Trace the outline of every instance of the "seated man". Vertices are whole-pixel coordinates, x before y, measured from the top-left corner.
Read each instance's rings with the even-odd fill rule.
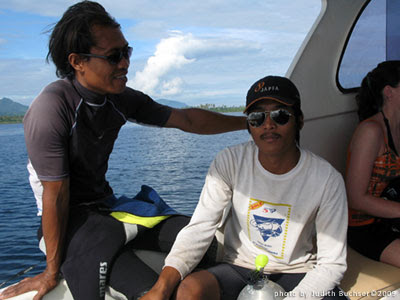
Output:
[[[66,281],[74,299],[104,299],[106,283],[130,299],[138,297],[156,282],[158,274],[136,257],[126,244],[145,234],[147,243],[152,243],[156,250],[168,252],[177,232],[188,223],[188,218],[161,211],[159,205],[148,205],[155,209],[141,210],[140,217],[159,217],[152,225],[136,222],[126,225],[110,215],[110,208],[115,210],[122,199],[116,199],[112,188],[106,178],[108,162],[121,127],[128,121],[160,127],[176,128],[188,132],[202,134],[212,134],[245,129],[245,118],[225,115],[195,108],[177,109],[159,104],[143,93],[126,86],[132,49],[122,33],[120,24],[96,1],[80,1],[67,9],[60,20],[56,23],[50,35],[48,58],[54,62],[57,74],[61,79],[47,85],[34,100],[24,118],[24,129],[29,163],[30,179],[38,203],[46,260],[46,269],[34,277],[26,279],[2,292],[0,299],[6,299],[33,290],[39,291],[34,299],[40,299],[58,284],[60,271]],[[150,202],[144,189],[142,198],[129,199],[135,210]]]
[[[290,80],[282,77],[268,76],[256,82],[248,91],[245,109],[252,141],[230,147],[220,152],[210,167],[198,205],[189,224],[179,233],[156,284],[142,299],[169,299],[172,295],[179,299],[235,299],[246,284],[246,277],[253,267],[256,256],[265,253],[269,258],[269,263],[264,270],[268,277],[282,286],[288,292],[287,297],[307,299],[345,298],[337,287],[346,269],[346,245],[347,207],[344,183],[341,175],[325,160],[299,146],[299,132],[303,125],[303,114],[300,107],[300,98],[298,90]],[[224,257],[221,264],[190,274],[205,253],[225,215]],[[229,207],[231,214],[224,214]]]

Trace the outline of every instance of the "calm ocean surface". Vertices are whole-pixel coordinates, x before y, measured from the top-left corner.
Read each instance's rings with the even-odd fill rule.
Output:
[[[250,138],[246,130],[216,135],[200,135],[190,134],[174,129],[162,129],[128,124],[123,127],[111,155],[107,177],[117,196],[124,194],[128,196],[135,196],[143,183],[154,188],[167,203],[183,214],[191,214],[196,206],[208,168],[216,153],[227,146],[245,142]],[[36,231],[40,220],[36,215],[37,211],[34,197],[29,185],[28,174],[26,169],[27,157],[24,140],[22,124],[0,124],[0,284],[22,270],[39,263],[39,265],[25,275],[11,281],[7,285],[15,282],[27,276],[38,274],[44,267],[44,257],[37,247]]]

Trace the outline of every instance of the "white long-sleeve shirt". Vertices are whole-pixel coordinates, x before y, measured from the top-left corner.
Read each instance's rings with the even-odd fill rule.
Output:
[[[245,143],[225,149],[218,154],[210,168],[197,206],[190,222],[179,234],[171,251],[165,261],[165,266],[171,266],[178,270],[183,278],[192,271],[204,254],[212,240],[226,210],[231,209],[225,224],[224,241],[224,257],[222,261],[253,269],[256,256],[265,253],[269,258],[269,262],[265,269],[266,273],[308,273],[290,295],[301,298],[322,298],[329,291],[338,285],[346,269],[347,204],[344,183],[342,177],[328,162],[307,150],[300,149],[301,154],[297,165],[287,173],[280,175],[273,174],[264,169],[258,159],[258,149],[252,140]]]

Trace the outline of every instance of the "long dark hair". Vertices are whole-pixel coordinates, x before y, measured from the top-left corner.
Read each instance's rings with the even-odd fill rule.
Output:
[[[356,97],[358,108],[358,114],[360,122],[372,116],[382,110],[384,100],[382,92],[385,86],[396,87],[400,81],[400,60],[392,60],[388,61],[382,62],[374,69],[367,74],[362,81],[361,86]]]
[[[114,18],[109,15],[103,7],[98,3],[90,1],[83,1],[69,7],[65,12],[60,20],[56,24],[52,30],[49,42],[49,50],[46,59],[48,62],[50,57],[56,67],[56,75],[61,78],[74,76],[74,70],[69,63],[68,58],[69,54],[74,53],[89,53],[91,48],[96,44],[91,31],[93,25],[99,25],[120,28],[120,24],[116,22]]]

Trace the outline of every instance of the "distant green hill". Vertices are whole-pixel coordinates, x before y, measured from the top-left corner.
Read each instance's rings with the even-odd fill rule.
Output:
[[[28,106],[18,103],[10,99],[6,98],[2,98],[0,101],[0,123],[18,123],[22,122],[23,117],[27,110]],[[216,104],[202,104],[196,107],[200,108],[220,112],[242,112],[245,108],[241,106],[233,106],[229,107],[225,105],[219,106],[214,105]],[[189,106],[185,103],[173,100],[163,99],[159,99],[155,101],[165,105],[176,108],[188,108]]]
[[[177,101],[173,100],[163,99],[160,99],[156,100],[158,103],[169,106],[175,108],[184,108],[188,107],[188,105],[182,102]]]
[[[245,108],[244,106],[228,106],[224,105],[220,106],[216,106],[215,104],[200,104],[198,107],[202,109],[204,109],[222,113],[231,112],[243,112]]]
[[[15,102],[10,99],[6,98],[2,98],[1,100],[0,98],[0,116],[20,116],[25,114],[28,108],[28,106]]]
[[[228,106],[224,105],[218,106],[214,104],[201,104],[197,106],[195,106],[195,107],[207,110],[209,110],[223,113],[228,112],[243,112],[243,111],[245,107],[243,106]],[[173,100],[163,99],[158,99],[157,102],[161,104],[169,106],[175,108],[189,108],[189,106],[185,103]]]

